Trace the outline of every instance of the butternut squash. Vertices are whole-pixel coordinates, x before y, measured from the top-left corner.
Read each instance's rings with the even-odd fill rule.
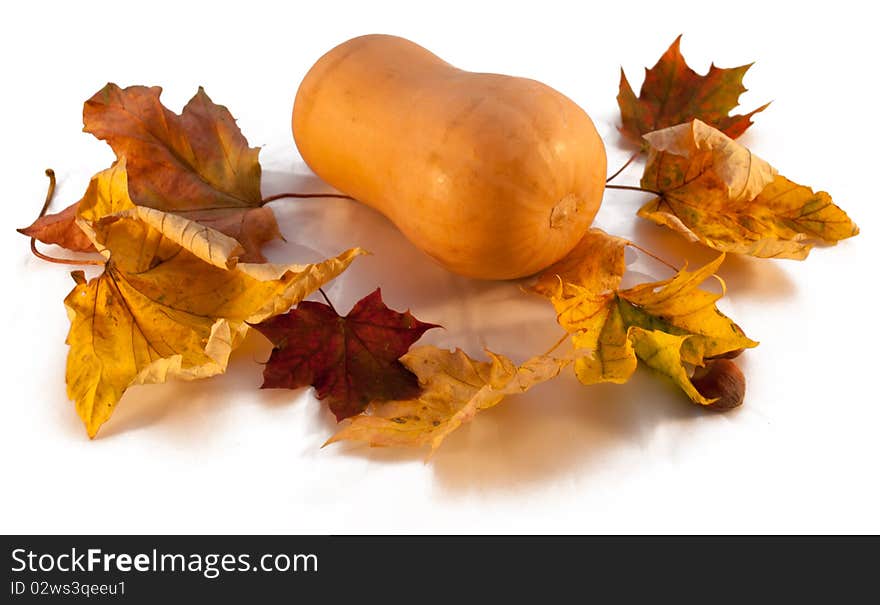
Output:
[[[575,246],[593,220],[604,192],[606,158],[603,144],[589,116],[569,98],[536,80],[459,70],[410,40],[386,35],[367,35],[344,42],[321,57],[305,76],[296,96],[291,123],[296,144],[307,165],[328,184],[383,213],[417,246],[456,274],[487,279],[508,279],[530,275],[559,260]]]

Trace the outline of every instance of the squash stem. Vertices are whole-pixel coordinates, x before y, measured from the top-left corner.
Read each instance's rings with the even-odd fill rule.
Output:
[[[263,198],[261,202],[261,206],[273,201],[286,198],[333,198],[355,200],[350,196],[342,194],[324,193],[279,193]]]
[[[642,149],[634,153],[618,170],[606,179],[606,184],[612,181],[618,176],[634,161],[642,154]]]
[[[32,236],[30,239],[30,248],[33,255],[45,261],[57,264],[76,265],[93,265],[100,266],[105,264],[104,260],[86,259],[70,259],[58,258],[46,255],[39,251],[36,246],[36,238]],[[49,185],[44,203],[39,215],[38,219],[43,217],[46,213],[54,196],[56,185],[56,177],[53,169],[48,168],[44,171],[49,180]]]

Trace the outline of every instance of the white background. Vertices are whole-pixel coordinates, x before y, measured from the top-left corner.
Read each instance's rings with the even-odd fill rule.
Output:
[[[875,275],[878,253],[876,21],[863,3],[781,4],[767,2],[677,3],[387,3],[373,0],[344,6],[331,3],[185,2],[14,3],[5,7],[0,34],[3,78],[1,166],[3,191],[2,404],[0,531],[16,532],[880,532],[877,462],[880,456]],[[165,103],[177,112],[201,83],[216,102],[229,106],[252,145],[263,146],[264,192],[326,190],[306,169],[294,149],[289,124],[292,101],[302,75],[324,51],[352,36],[374,32],[403,34],[462,68],[538,78],[570,96],[592,115],[608,145],[610,171],[628,156],[616,132],[619,67],[624,66],[634,86],[680,32],[685,56],[697,71],[758,61],[747,75],[743,109],[774,100],[742,141],[793,179],[830,192],[861,226],[863,234],[834,248],[816,250],[806,262],[730,258],[721,269],[730,291],[720,306],[762,344],[739,359],[748,379],[747,404],[728,415],[705,413],[659,379],[640,370],[629,385],[584,388],[568,375],[484,413],[452,436],[427,466],[421,453],[321,444],[335,430],[332,417],[307,390],[258,391],[269,346],[256,334],[234,355],[227,375],[206,381],[132,388],[95,441],[89,441],[64,391],[66,315],[61,301],[73,285],[66,268],[37,261],[13,228],[30,224],[42,202],[48,165],[59,173],[55,210],[79,198],[92,174],[109,165],[113,157],[108,146],[81,131],[81,103],[106,83],[163,85]],[[388,304],[447,327],[429,333],[421,342],[461,347],[476,356],[484,345],[519,360],[546,349],[560,334],[548,304],[520,293],[517,284],[472,281],[452,276],[428,261],[380,215],[353,202],[333,200],[275,202],[286,243],[269,246],[272,260],[301,261],[361,244],[375,254],[357,261],[329,290],[341,311],[380,284]],[[677,264],[706,262],[713,255],[633,216],[644,195],[609,191],[595,224],[640,242]],[[638,183],[640,165],[619,176],[617,183]],[[662,267],[645,265],[644,272],[665,278]]]

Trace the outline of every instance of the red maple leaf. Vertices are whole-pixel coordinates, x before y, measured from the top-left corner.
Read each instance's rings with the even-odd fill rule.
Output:
[[[306,300],[286,314],[274,317],[254,326],[275,345],[264,371],[263,388],[298,388],[310,385],[314,387],[318,398],[326,401],[338,420],[359,414],[372,401],[415,398],[420,392],[417,377],[398,361],[426,330],[439,326],[418,321],[408,312],[400,313],[386,307],[381,298],[381,289],[377,290],[357,302],[347,316],[341,318],[331,305]]]

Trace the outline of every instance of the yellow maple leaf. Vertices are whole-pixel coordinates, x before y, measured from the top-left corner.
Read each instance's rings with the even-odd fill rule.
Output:
[[[371,403],[366,412],[351,418],[346,426],[334,435],[327,443],[345,440],[365,442],[372,446],[417,446],[430,445],[433,452],[451,432],[474,417],[476,413],[496,405],[509,395],[525,392],[535,385],[553,378],[568,364],[568,360],[544,356],[535,357],[518,366],[505,357],[488,351],[491,362],[476,361],[460,350],[450,351],[430,346],[416,347],[401,358],[401,362],[417,376],[424,392],[415,399]]]
[[[355,248],[318,264],[286,265],[239,263],[236,255],[243,249],[236,240],[181,216],[134,205],[129,196],[124,159],[93,178],[79,209],[77,222],[107,261],[103,274],[87,282],[81,272],[73,273],[77,284],[65,300],[71,325],[67,340],[70,347],[67,365],[68,393],[92,438],[109,418],[122,395],[130,385],[163,382],[172,376],[191,380],[224,372],[230,352],[242,339],[249,324],[283,312],[345,269],[362,250]]]
[[[828,193],[797,184],[778,174],[772,166],[718,130],[697,120],[643,135],[651,151],[640,186],[661,194],[640,208],[638,215],[683,234],[687,238],[723,252],[732,252],[767,258],[805,259],[815,243],[831,244],[859,233],[858,228],[841,208],[834,204]]]
[[[724,258],[723,254],[705,266],[693,272],[682,269],[670,279],[642,284],[626,289],[620,288],[625,269],[623,254],[625,247],[632,244],[624,239],[610,236],[598,229],[590,229],[570,256],[541,273],[533,290],[551,299],[561,326],[570,334],[575,350],[590,352],[574,360],[574,371],[584,385],[605,382],[624,383],[632,376],[639,360],[673,380],[694,401],[704,405],[714,402],[700,394],[690,380],[686,365],[703,366],[707,361],[758,344],[746,336],[738,326],[718,310],[715,303],[724,295],[714,293],[700,289],[698,285],[714,275]],[[555,281],[555,288],[548,287]]]

